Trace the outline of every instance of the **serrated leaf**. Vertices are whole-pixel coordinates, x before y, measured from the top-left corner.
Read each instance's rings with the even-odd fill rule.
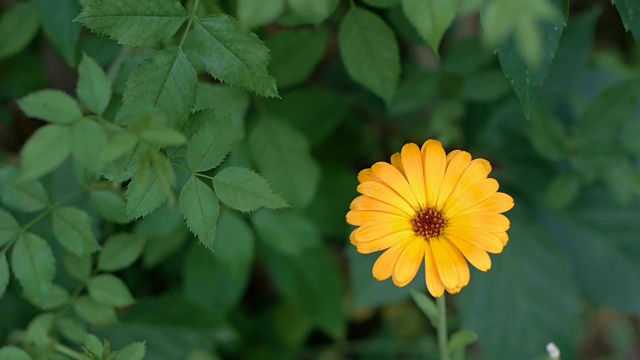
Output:
[[[98,269],[105,271],[116,271],[126,268],[135,262],[141,254],[144,248],[146,241],[144,237],[135,234],[127,233],[119,233],[108,238],[104,244],[103,249],[98,258]]]
[[[289,206],[288,204],[270,188],[267,182],[262,177],[251,170],[237,167],[229,167],[219,172],[212,180],[215,192],[219,199],[226,205],[233,209],[245,212],[251,212],[263,207],[275,209]]]
[[[22,2],[15,4],[3,13],[0,17],[0,38],[4,40],[0,44],[0,60],[7,58],[22,51],[31,41],[35,36],[38,30],[39,24],[38,17],[35,11],[34,3],[30,2]],[[20,28],[20,32],[15,30]]]
[[[96,336],[92,334],[87,334],[87,336],[84,341],[84,346],[85,352],[89,351],[94,354],[97,354],[99,357],[103,352],[103,345],[99,338]],[[98,356],[98,360],[100,360],[99,358]]]
[[[284,9],[285,4],[285,0],[265,0],[261,1],[249,0],[238,0],[237,9],[237,18],[247,29],[255,28],[269,23],[273,21],[281,14]]]
[[[116,360],[143,360],[145,356],[145,342],[138,342],[129,345],[119,351],[115,359]]]
[[[433,300],[423,293],[412,288],[411,292],[411,296],[418,307],[427,317],[434,328],[438,328],[439,313],[436,305]]]
[[[622,19],[622,21],[626,30],[632,33],[637,43],[640,43],[640,8],[635,0],[612,0],[612,2],[616,7]]]
[[[180,132],[171,128],[167,127],[153,127],[142,130],[139,134],[142,140],[149,144],[156,145],[163,147],[170,146],[178,146],[184,144],[187,140],[185,136]]]
[[[49,205],[49,197],[43,185],[38,180],[25,181],[17,182],[18,171],[12,167],[5,167],[0,170],[0,198],[5,205],[16,210],[27,212],[32,212],[41,210],[45,208]]]
[[[194,26],[194,32],[198,45],[198,53],[207,71],[217,79],[230,85],[244,88],[252,91],[259,95],[267,97],[278,97],[275,80],[268,74],[267,67],[269,60],[269,50],[255,34],[243,28],[232,18],[223,14],[196,19]]]
[[[37,10],[39,14],[45,33],[60,52],[68,65],[75,66],[76,62],[76,49],[82,26],[73,20],[80,13],[80,7],[76,0],[35,0]]]
[[[28,353],[21,349],[15,346],[5,346],[0,349],[0,360],[32,360]]]
[[[81,257],[99,250],[99,246],[91,229],[91,217],[84,211],[77,208],[69,207],[58,207],[53,210],[52,217],[52,226],[54,235],[63,248],[76,255]]]
[[[317,189],[320,179],[320,170],[318,165],[311,156],[307,140],[298,132],[282,121],[270,118],[262,118],[253,129],[249,137],[249,150],[260,172],[267,180],[275,191],[294,207],[304,208],[312,201]]]
[[[271,60],[269,64],[269,73],[275,78],[280,89],[297,85],[303,82],[312,74],[314,70],[323,58],[328,41],[328,35],[325,29],[314,30],[302,29],[301,30],[283,31],[279,32],[265,41],[265,45],[271,50]]]
[[[284,254],[293,256],[301,254],[306,250],[317,246],[322,243],[322,237],[317,227],[305,217],[293,211],[278,211],[262,209],[251,216],[252,222],[261,241],[272,248]]]
[[[111,84],[109,80],[106,76],[102,68],[90,57],[85,53],[78,67],[79,78],[77,83],[76,92],[81,102],[95,114],[102,115],[111,100]]]
[[[385,22],[372,12],[357,8],[352,8],[343,19],[338,35],[338,40],[342,59],[347,71],[352,79],[383,99],[388,105],[395,95],[400,75],[400,61],[398,44],[393,32]]]
[[[124,95],[124,104],[137,106],[146,105],[155,106],[163,110],[167,117],[168,123],[173,126],[181,124],[186,118],[195,104],[197,91],[197,78],[195,70],[181,49],[172,49],[159,52],[138,66],[131,74],[126,84],[126,89]]]
[[[108,134],[98,122],[87,119],[83,119],[72,126],[72,152],[73,158],[85,167],[95,173],[98,173],[103,166],[101,159],[102,153],[108,143]]]
[[[137,173],[132,179],[127,188],[126,194],[127,198],[126,208],[129,219],[136,219],[140,217],[145,216],[160,206],[166,199],[162,186],[151,166],[150,161],[142,161]]]
[[[1,253],[0,256],[0,298],[1,300],[7,288],[9,281],[9,268],[6,257],[5,253]]]
[[[40,237],[32,233],[24,233],[13,246],[11,261],[12,269],[14,274],[30,298],[38,302],[45,302],[50,294],[52,286],[52,281],[56,274],[55,261],[53,253],[47,242]]]
[[[224,116],[216,116],[213,110],[206,110],[201,114],[209,119],[192,138],[187,148],[187,160],[192,170],[198,172],[209,170],[218,166],[232,149],[236,135],[235,135],[231,118]]]
[[[470,331],[458,331],[453,334],[449,340],[448,347],[449,352],[451,353],[455,352],[459,350],[463,350],[468,346],[476,342],[479,336],[474,332]]]
[[[83,282],[89,279],[92,271],[92,259],[91,255],[77,256],[69,252],[65,251],[63,254],[63,263],[66,270],[70,276]]]
[[[115,310],[114,308],[108,305],[99,303],[87,296],[80,296],[73,304],[74,312],[81,318],[93,325],[102,326],[112,325],[118,322]]]
[[[451,25],[454,19],[459,6],[460,0],[402,0],[402,7],[405,15],[418,32],[431,48],[436,55],[439,55],[439,46],[442,38],[446,31]]]
[[[59,124],[70,124],[78,120],[82,117],[82,111],[74,98],[59,90],[42,90],[29,94],[18,101],[18,105],[27,116]]]
[[[188,14],[178,1],[172,0],[138,0],[134,1],[124,0],[104,0],[93,2],[83,10],[76,20],[80,22],[95,32],[105,34],[122,44],[132,47],[143,46],[153,46],[160,41],[170,37],[179,29],[187,18]]]
[[[181,211],[190,230],[196,235],[204,246],[211,249],[215,238],[216,226],[220,210],[217,197],[211,188],[193,175],[184,186],[180,194],[179,205]]]
[[[134,304],[135,300],[124,282],[115,276],[110,274],[101,274],[90,279],[87,284],[88,291],[91,298],[100,303],[112,306],[117,308],[124,307]]]
[[[545,2],[540,4],[556,12],[558,16],[550,16],[548,20],[542,21],[540,29],[534,28],[542,33],[534,33],[540,47],[535,55],[539,57],[538,61],[531,59],[534,55],[523,54],[522,47],[527,46],[534,47],[535,43],[524,37],[527,32],[516,30],[515,34],[500,42],[496,49],[504,75],[509,79],[514,90],[519,99],[526,117],[530,116],[539,91],[548,73],[550,65],[558,48],[561,35],[566,24],[568,9],[568,0],[552,0],[549,5]],[[483,23],[496,20],[487,20],[491,15],[481,11],[481,18]]]
[[[71,151],[71,142],[72,136],[71,131],[68,127],[52,124],[40,128],[34,133],[21,150],[20,157],[21,162],[20,179],[22,181],[31,180],[39,177],[51,171],[60,165],[67,157]]]
[[[12,240],[19,232],[21,228],[19,224],[10,213],[0,208],[0,247]]]
[[[317,24],[328,18],[335,9],[339,1],[335,0],[288,0],[289,5],[293,12],[306,22]]]
[[[100,215],[103,219],[120,224],[125,224],[129,221],[126,215],[126,205],[125,201],[121,195],[111,190],[94,190],[89,193],[89,198],[93,207]]]

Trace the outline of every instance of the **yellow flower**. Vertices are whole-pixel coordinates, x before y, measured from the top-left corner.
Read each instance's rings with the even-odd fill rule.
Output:
[[[500,254],[508,242],[509,220],[502,214],[514,207],[513,198],[497,191],[500,186],[496,180],[488,177],[492,167],[486,159],[473,159],[468,152],[455,150],[446,155],[440,142],[428,139],[420,149],[416,144],[409,143],[391,157],[391,163],[379,162],[359,173],[357,190],[362,195],[353,200],[346,218],[348,223],[358,227],[350,236],[351,243],[357,247],[358,252],[365,254],[386,250],[377,260],[373,268],[373,276],[380,281],[392,278],[395,285],[401,287],[408,285],[416,275],[424,259],[427,289],[435,297],[443,296],[444,290],[455,295],[471,281],[468,262],[481,271],[488,271],[491,267],[491,260],[488,253]]]

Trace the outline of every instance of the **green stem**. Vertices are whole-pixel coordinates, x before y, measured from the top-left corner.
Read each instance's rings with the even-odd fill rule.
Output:
[[[195,0],[193,8],[189,18],[187,26],[183,34],[182,38],[178,47],[181,49],[186,39],[188,33],[193,22],[196,18],[196,12],[199,4],[199,0]]]
[[[438,311],[438,322],[437,333],[441,360],[449,360],[450,358],[448,350],[448,338],[447,329],[446,308],[445,295],[443,295],[436,299]]]
[[[106,71],[106,75],[110,82],[113,84],[122,66],[125,61],[131,54],[131,48],[126,46],[122,46],[121,50],[116,57],[111,63]]]

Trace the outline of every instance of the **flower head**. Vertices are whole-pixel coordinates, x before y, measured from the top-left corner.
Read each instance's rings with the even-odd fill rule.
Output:
[[[491,260],[488,253],[497,254],[501,252],[508,241],[509,220],[502,214],[514,207],[513,199],[508,195],[497,191],[499,187],[497,180],[488,177],[491,170],[489,162],[483,159],[473,159],[468,152],[455,150],[446,155],[440,142],[428,139],[421,148],[412,143],[406,144],[400,152],[391,156],[391,163],[379,162],[359,173],[357,190],[362,195],[353,200],[346,218],[348,223],[358,227],[350,236],[351,243],[357,247],[358,252],[366,254],[386,250],[378,259],[373,268],[373,276],[380,281],[392,278],[395,285],[401,287],[408,285],[414,278],[424,260],[427,288],[434,297],[439,297],[446,291],[453,294],[458,292],[471,281],[468,262],[481,271],[488,271],[491,267]]]

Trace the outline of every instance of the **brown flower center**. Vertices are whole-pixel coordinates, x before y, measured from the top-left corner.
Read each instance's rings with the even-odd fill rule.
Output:
[[[430,208],[418,211],[412,221],[414,231],[417,235],[421,235],[426,239],[439,237],[443,232],[446,226],[446,221],[443,215],[440,211]]]

